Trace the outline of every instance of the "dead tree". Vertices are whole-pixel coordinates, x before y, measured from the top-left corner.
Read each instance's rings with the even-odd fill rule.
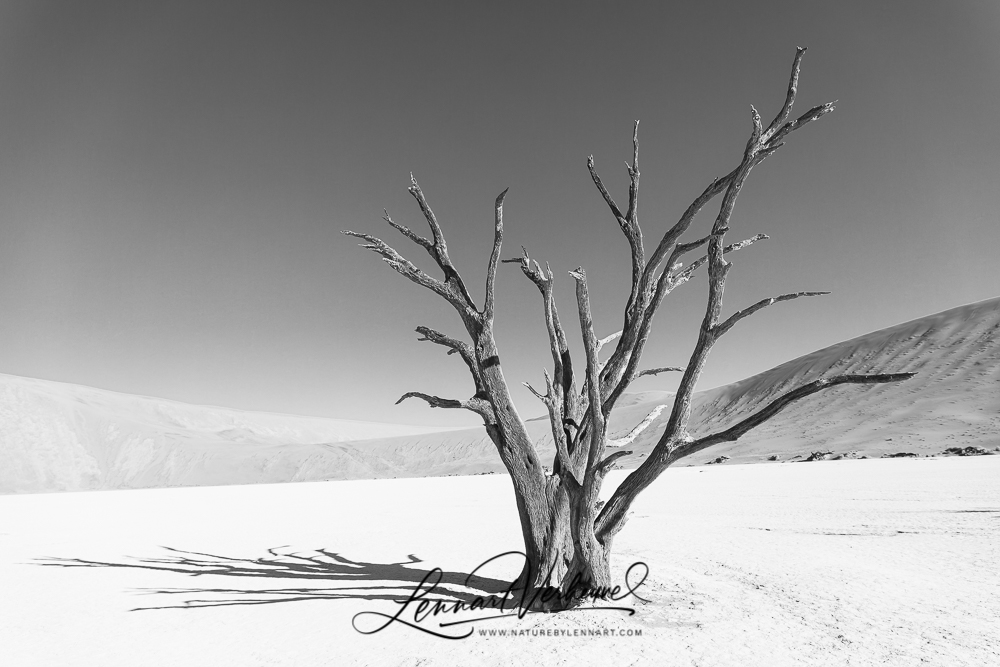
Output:
[[[776,117],[765,128],[757,111],[751,106],[752,130],[738,165],[729,173],[712,181],[647,253],[637,215],[639,175],[637,125],[634,132],[627,207],[623,212],[605,187],[589,157],[590,176],[628,242],[631,262],[631,289],[624,309],[622,330],[601,340],[595,334],[584,269],[569,271],[576,284],[577,307],[586,357],[583,378],[578,385],[564,327],[558,313],[553,292],[553,272],[530,258],[526,250],[519,258],[501,260],[504,190],[495,201],[495,238],[486,273],[486,297],[480,309],[450,259],[443,231],[415,179],[409,188],[430,228],[431,238],[425,238],[385,214],[384,221],[428,252],[444,276],[433,278],[376,236],[347,230],[401,275],[439,295],[456,309],[468,334],[469,342],[420,326],[420,340],[435,343],[460,356],[472,375],[476,392],[464,401],[409,391],[400,398],[419,397],[434,407],[467,409],[479,414],[511,478],[523,535],[526,563],[519,586],[610,586],[609,557],[613,540],[625,523],[627,512],[637,495],[675,461],[722,442],[733,441],[778,413],[788,404],[836,385],[884,383],[905,380],[914,374],[835,375],[800,386],[723,431],[695,439],[689,433],[693,394],[707,357],[715,342],[743,319],[774,303],[824,294],[820,292],[790,293],[762,300],[723,319],[721,315],[725,282],[731,266],[723,256],[767,237],[761,234],[728,246],[725,241],[736,199],[752,169],[781,148],[788,136],[835,109],[832,103],[819,105],[790,121],[804,48],[797,49],[784,101]],[[539,290],[552,357],[552,372],[545,371],[545,393],[528,386],[547,408],[557,455],[548,474],[512,401],[494,338],[495,281],[500,261],[516,263]],[[602,482],[617,459],[632,452],[620,449],[608,455],[607,417],[635,378],[667,371],[683,372],[668,419],[649,457],[619,485],[606,504],[597,502]],[[707,304],[694,349],[684,368],[642,369],[640,362],[656,313],[667,294],[686,282],[703,266],[708,272]],[[720,195],[721,205],[709,235],[686,243],[680,240],[701,210]],[[682,257],[706,246],[706,254],[684,266]],[[602,347],[617,339],[617,345],[605,361],[598,358]]]

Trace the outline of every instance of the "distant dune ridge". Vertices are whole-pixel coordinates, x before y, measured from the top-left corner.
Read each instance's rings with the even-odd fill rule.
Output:
[[[412,438],[424,433],[447,434],[438,428],[289,415],[192,405],[170,400],[138,396],[69,384],[0,374],[0,492],[109,489],[311,480],[346,476],[363,477],[367,467],[358,468],[350,462],[351,447],[336,449],[336,444],[402,435]]]
[[[193,405],[47,381],[0,374],[0,492],[7,493],[454,475],[504,471],[492,444],[482,428],[441,430],[433,428],[272,414]],[[816,450],[861,458],[893,453],[936,454],[949,447],[976,446],[991,450],[1000,445],[1000,297],[955,308],[836,344],[741,381],[697,394],[692,419],[695,437],[728,427],[783,393],[817,378],[841,373],[916,372],[918,377],[903,383],[837,387],[803,399],[735,443],[721,445],[681,461],[678,465],[702,464],[723,456],[737,463],[800,460]],[[671,400],[670,392],[645,392],[624,397],[611,419],[611,437],[622,437],[652,409]],[[622,467],[635,467],[649,453],[669,412],[668,408],[627,448],[634,453],[620,460]],[[553,455],[548,422],[534,419],[527,425],[546,461]]]

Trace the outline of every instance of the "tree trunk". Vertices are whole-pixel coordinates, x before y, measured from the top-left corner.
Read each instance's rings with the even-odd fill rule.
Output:
[[[532,610],[557,611],[574,607],[588,600],[587,593],[596,589],[607,589],[611,587],[610,564],[610,539],[604,544],[598,541],[594,532],[594,510],[587,507],[581,488],[571,493],[559,476],[550,476],[545,479],[545,505],[531,504],[518,490],[520,485],[514,479],[514,488],[524,543],[525,563],[515,583],[515,589],[522,591],[520,599]]]
[[[567,597],[574,598],[578,594],[585,594],[589,591],[596,593],[603,589],[607,590],[611,588],[610,563],[610,545],[602,545],[595,540],[587,546],[586,550],[578,548],[570,567],[566,574],[562,588],[564,593]],[[569,607],[582,601],[573,599]]]
[[[543,544],[533,544],[526,539],[526,562],[514,588],[524,591],[521,598],[530,610],[557,611],[569,609],[594,600],[593,593],[611,589],[610,560],[610,548],[600,544],[593,538],[583,545],[573,541],[571,526],[565,508],[553,514],[552,530]]]

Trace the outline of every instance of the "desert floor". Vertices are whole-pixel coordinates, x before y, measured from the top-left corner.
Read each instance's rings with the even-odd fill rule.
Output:
[[[508,478],[498,475],[439,478],[0,496],[0,644],[6,666],[102,665],[514,665],[603,664],[626,665],[1000,665],[1000,455],[965,458],[859,460],[670,469],[637,501],[632,518],[615,542],[614,576],[620,581],[633,561],[647,562],[650,576],[637,592],[650,601],[622,600],[637,610],[633,617],[610,609],[504,618],[455,626],[474,633],[466,640],[442,640],[396,622],[369,636],[357,632],[385,622],[368,611],[392,615],[433,566],[445,569],[443,588],[462,594],[459,578],[490,557],[521,546]],[[480,572],[491,580],[514,576],[517,564],[509,557]],[[518,636],[482,635],[490,631],[518,631]],[[617,484],[626,472],[615,471],[606,486]]]

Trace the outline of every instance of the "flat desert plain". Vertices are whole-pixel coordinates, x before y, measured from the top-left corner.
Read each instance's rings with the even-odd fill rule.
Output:
[[[633,616],[609,608],[487,620],[450,627],[473,633],[463,640],[441,639],[398,622],[366,635],[396,613],[433,567],[445,571],[435,597],[482,595],[518,572],[515,559],[496,560],[466,587],[465,576],[486,559],[521,546],[509,478],[501,475],[0,496],[0,641],[5,666],[476,665],[1000,665],[1000,483],[1000,456],[827,461],[669,469],[636,503],[630,520],[616,541],[613,574],[620,581],[634,561],[648,564],[648,579],[635,591],[649,602],[629,598],[616,603],[636,609]],[[614,471],[606,483],[606,493],[624,478],[625,471]],[[443,631],[433,615],[421,626]]]

